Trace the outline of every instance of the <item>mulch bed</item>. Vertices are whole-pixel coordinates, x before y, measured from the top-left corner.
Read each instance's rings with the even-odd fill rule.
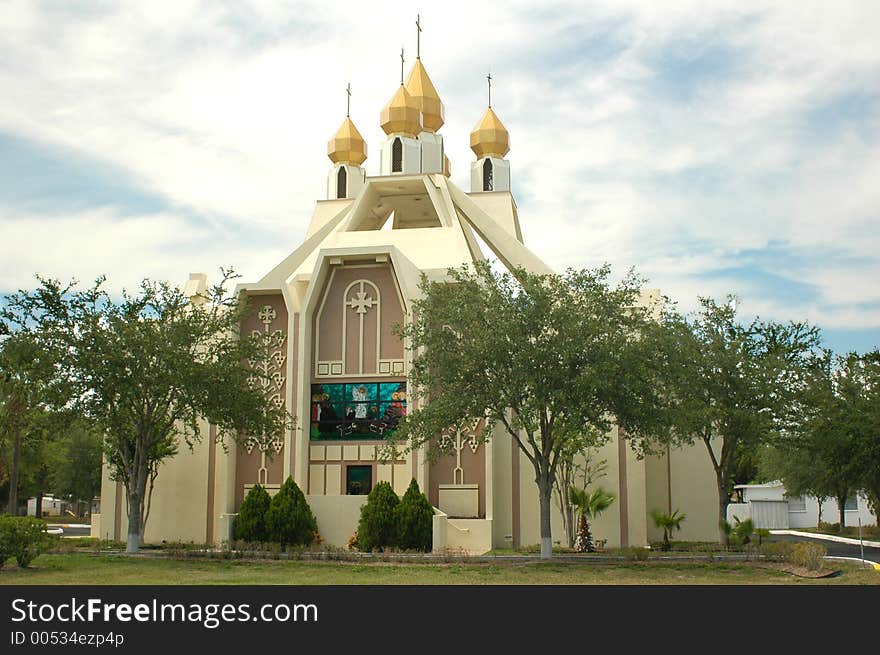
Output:
[[[815,579],[830,577],[839,573],[839,570],[824,569],[816,570],[811,570],[807,568],[787,563],[777,562],[755,562],[755,566],[762,568],[769,568],[785,572],[798,577]]]

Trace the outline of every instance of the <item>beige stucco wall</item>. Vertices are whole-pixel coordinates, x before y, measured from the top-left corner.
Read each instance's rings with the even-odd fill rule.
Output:
[[[540,544],[540,509],[538,491],[534,468],[530,461],[520,451],[520,497],[521,537],[520,542],[522,547]],[[555,503],[551,500],[551,532],[554,545],[560,544],[565,545],[565,540],[562,516]]]
[[[208,453],[209,448],[207,426],[203,426],[203,440],[191,450],[182,443],[178,455],[165,461],[160,467],[152,499],[152,505],[144,536],[145,542],[160,542],[164,539],[202,543],[206,541],[207,509]]]
[[[634,450],[626,445],[628,497],[628,508],[629,546],[643,546],[648,545],[647,523],[644,518],[646,514],[646,478],[645,463],[643,459],[639,459]]]
[[[672,450],[671,468],[673,509],[679,509],[688,516],[682,524],[682,530],[676,533],[676,538],[681,540],[718,541],[718,535],[718,498],[716,480],[707,449],[701,441],[685,448]]]
[[[591,522],[591,532],[594,540],[606,540],[606,547],[618,547],[620,543],[620,513],[621,507],[619,495],[619,480],[617,463],[618,457],[618,448],[616,438],[612,439],[596,451],[591,461],[598,463],[604,459],[607,463],[606,474],[597,480],[591,485],[590,490],[600,487],[615,495],[615,501],[607,510]]]
[[[318,530],[325,543],[339,547],[346,547],[350,538],[357,528],[361,506],[367,502],[367,495],[339,496],[309,495],[306,498],[318,523]]]
[[[519,227],[515,203],[510,192],[473,192],[466,195],[482,210],[497,220],[500,225],[512,236],[522,242],[522,237]]]
[[[453,519],[441,512],[433,516],[432,545],[432,552],[439,553],[481,555],[491,550],[493,546],[492,541],[493,528],[491,519]]]
[[[662,539],[662,531],[655,526],[650,513],[655,510],[665,512],[670,511],[669,505],[667,466],[667,458],[666,454],[648,456],[645,460],[646,478],[646,514],[645,519],[647,526],[648,542],[654,542]]]
[[[493,463],[491,481],[493,485],[493,515],[493,529],[492,542],[495,547],[502,548],[508,548],[512,546],[513,533],[512,512],[512,450],[515,446],[512,439],[496,427],[491,451]]]

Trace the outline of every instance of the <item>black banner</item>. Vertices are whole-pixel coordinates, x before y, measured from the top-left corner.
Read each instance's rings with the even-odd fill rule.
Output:
[[[677,647],[725,636],[735,642],[741,635],[761,633],[761,645],[791,645],[801,637],[815,642],[817,621],[831,631],[835,625],[866,626],[876,619],[880,598],[878,588],[731,587],[403,586],[249,586],[234,587],[168,586],[118,587],[54,587],[0,586],[1,653],[99,648],[101,652],[139,653],[174,652],[193,645],[220,653],[290,651],[304,646],[328,653],[472,652],[476,649],[520,653],[532,645],[579,646],[586,650],[610,640],[628,651],[637,644],[663,652],[664,635],[673,635]]]

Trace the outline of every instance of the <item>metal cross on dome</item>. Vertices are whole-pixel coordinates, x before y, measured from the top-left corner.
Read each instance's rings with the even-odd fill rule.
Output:
[[[372,308],[377,302],[373,299],[367,297],[367,293],[364,291],[360,291],[355,293],[356,298],[350,298],[347,304],[351,308],[355,309],[358,314],[365,314],[368,308]]]

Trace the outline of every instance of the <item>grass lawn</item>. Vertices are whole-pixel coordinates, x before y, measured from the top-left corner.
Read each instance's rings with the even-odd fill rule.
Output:
[[[668,562],[633,562],[606,564],[553,562],[493,563],[418,563],[294,561],[245,561],[132,557],[120,555],[74,554],[43,554],[26,570],[18,569],[12,560],[0,572],[0,585],[40,584],[59,585],[230,584],[257,584],[325,585],[358,584],[386,585],[505,584],[762,584],[829,585],[880,584],[880,573],[837,562],[828,565],[842,574],[832,578],[806,579],[748,563]]]

